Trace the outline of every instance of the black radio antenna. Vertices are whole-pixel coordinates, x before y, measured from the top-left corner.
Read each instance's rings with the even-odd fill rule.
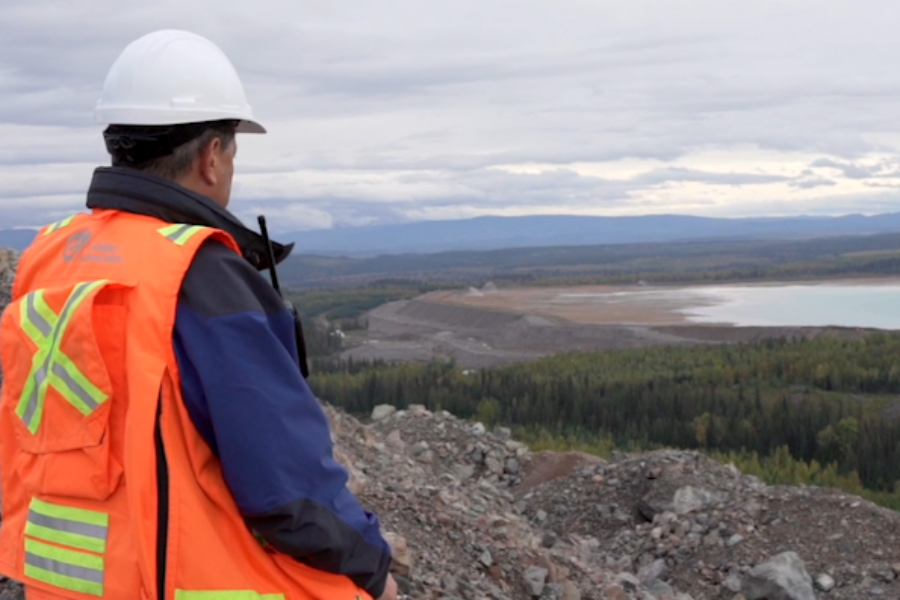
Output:
[[[269,265],[268,267],[270,274],[273,287],[280,296],[282,295],[279,284],[276,268],[274,250],[267,230],[266,219],[264,215],[258,215],[258,221],[262,237],[265,244]]]
[[[273,247],[268,234],[265,216],[259,214],[258,221],[262,237],[265,244],[269,263],[269,270],[273,287],[281,298],[292,315],[295,323],[297,348],[299,364],[302,375],[307,379],[309,376],[309,370],[307,358],[307,352],[302,323],[296,309],[290,301],[284,297],[281,291],[276,270],[276,264]]]

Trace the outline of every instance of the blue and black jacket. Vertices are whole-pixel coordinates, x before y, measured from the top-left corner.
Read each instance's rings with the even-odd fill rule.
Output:
[[[201,246],[182,284],[175,323],[174,346],[181,373],[183,397],[195,427],[221,462],[224,478],[248,526],[260,534],[275,548],[319,570],[347,575],[375,598],[383,594],[390,562],[390,549],[381,534],[377,517],[365,511],[347,487],[347,471],[333,459],[329,425],[324,412],[300,372],[293,316],[260,271],[268,265],[265,245],[259,235],[245,228],[233,215],[210,200],[168,180],[126,167],[104,167],[96,169],[87,197],[88,208],[111,209],[155,217],[165,221],[215,227],[230,233],[242,248],[243,258],[215,240]],[[286,257],[292,248],[275,244],[276,262]]]

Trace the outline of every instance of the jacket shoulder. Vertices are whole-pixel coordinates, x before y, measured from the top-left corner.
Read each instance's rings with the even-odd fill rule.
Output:
[[[285,310],[285,304],[265,278],[247,261],[218,239],[210,238],[205,241],[197,251],[185,277],[180,293],[180,303],[189,307],[204,317],[215,317],[249,311],[261,311],[271,315]]]

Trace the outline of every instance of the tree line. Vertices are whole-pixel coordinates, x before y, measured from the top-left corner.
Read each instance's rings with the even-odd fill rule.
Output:
[[[876,333],[857,341],[835,337],[804,341],[773,339],[754,344],[651,348],[598,353],[574,352],[501,368],[462,371],[451,362],[394,365],[317,360],[311,382],[319,396],[354,413],[368,413],[376,404],[423,404],[433,410],[445,409],[458,416],[520,427],[559,439],[567,436],[622,447],[671,446],[765,459],[787,451],[791,459],[808,464],[832,465],[835,472],[872,490],[891,491],[900,479],[900,370],[900,335]]]

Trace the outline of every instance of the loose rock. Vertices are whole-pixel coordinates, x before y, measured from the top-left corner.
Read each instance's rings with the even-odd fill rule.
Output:
[[[382,404],[384,405],[379,405],[374,408],[371,415],[371,419],[374,421],[380,421],[385,419],[396,413],[396,407],[389,405]]]
[[[810,577],[803,562],[795,552],[785,552],[752,569],[743,581],[741,593],[749,600],[815,600]]]
[[[543,591],[546,581],[548,573],[547,569],[536,566],[531,566],[526,569],[524,576],[524,582],[529,595],[533,597],[539,597]]]
[[[815,583],[815,587],[819,590],[824,592],[828,592],[832,590],[835,586],[835,582],[833,578],[826,574],[821,574],[816,578]]]

